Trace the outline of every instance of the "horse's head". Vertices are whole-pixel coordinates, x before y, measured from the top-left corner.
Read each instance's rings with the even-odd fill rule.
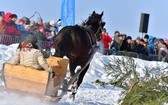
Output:
[[[102,21],[102,19],[104,12],[103,12],[100,14],[99,14],[94,11],[93,11],[91,15],[90,15],[88,19],[84,24],[84,25],[92,30],[95,35],[96,35],[97,39],[100,39],[101,37],[102,30],[105,25],[105,22]]]

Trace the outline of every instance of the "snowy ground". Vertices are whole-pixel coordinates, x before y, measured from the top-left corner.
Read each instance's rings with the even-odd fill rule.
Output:
[[[98,79],[104,81],[108,81],[109,77],[107,77],[107,73],[103,70],[104,66],[104,63],[115,63],[110,60],[115,56],[106,56],[99,53],[96,53],[94,56],[93,60],[91,62],[90,68],[85,76],[84,80],[79,89],[76,95],[76,99],[73,101],[71,101],[68,97],[68,95],[64,96],[60,102],[59,101],[58,105],[118,105],[117,101],[120,97],[120,93],[121,93],[123,89],[107,85],[105,87],[99,86],[94,83],[93,82]],[[55,103],[52,103],[47,101],[40,97],[38,97],[31,95],[24,95],[18,94],[11,92],[5,91],[2,89],[0,89],[0,105],[55,105]],[[14,54],[15,51],[17,47],[17,44],[12,44],[14,45],[6,46],[4,45],[0,45],[0,72],[1,72],[3,64],[4,63],[8,61]],[[144,66],[151,67],[155,67],[163,68],[168,66],[168,63],[158,62],[151,61],[151,62],[138,59],[135,59],[135,60],[137,64],[138,62],[137,69],[142,77],[144,74],[142,69]],[[0,79],[0,84],[3,85],[3,81],[1,80]]]

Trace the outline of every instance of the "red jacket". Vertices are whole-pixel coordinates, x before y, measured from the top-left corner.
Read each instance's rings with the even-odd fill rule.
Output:
[[[17,25],[15,23],[11,22],[9,23],[7,23],[5,29],[4,34],[10,35],[14,35],[19,36],[20,34],[17,28]]]
[[[108,49],[109,47],[109,43],[113,42],[112,41],[112,38],[107,34],[109,33],[103,33],[102,36],[102,40],[104,45],[105,46],[103,47]]]

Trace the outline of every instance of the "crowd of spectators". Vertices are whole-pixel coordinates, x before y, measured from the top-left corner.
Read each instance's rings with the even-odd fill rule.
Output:
[[[160,60],[164,61],[168,61],[168,41],[162,39],[158,39],[154,37],[152,37],[146,34],[143,38],[137,37],[134,41],[131,36],[127,36],[126,34],[122,34],[118,31],[115,31],[114,34],[113,38],[110,36],[106,30],[107,29],[103,29],[102,36],[102,40],[101,40],[97,43],[104,46],[100,46],[101,50],[102,48],[102,53],[108,55],[110,50],[111,51],[113,52],[122,51],[135,52],[139,54],[143,54],[148,56],[149,54],[153,54],[158,55],[159,59]],[[0,11],[0,34],[15,36],[26,36],[30,34],[36,36],[39,41],[46,41],[53,42],[53,39],[61,28],[61,21],[59,18],[57,22],[56,22],[53,20],[44,23],[42,18],[38,18],[37,21],[31,20],[29,18],[25,17],[23,17],[19,19],[17,15],[10,12],[6,12]]]
[[[148,56],[152,54],[158,55],[158,60],[159,60],[163,61],[168,62],[168,44],[167,40],[166,40],[159,38],[154,37],[147,34],[142,37],[143,38],[138,37],[134,40],[133,41],[132,37],[125,34],[121,34],[119,31],[115,31],[114,34],[113,38],[105,31],[103,31],[102,34],[102,42],[104,46],[104,50],[103,53],[105,54],[116,53],[117,51],[121,51],[134,52],[138,54],[142,54]]]
[[[56,23],[54,20],[52,20],[48,22],[43,22],[43,19],[38,17],[37,22],[26,17],[23,17],[19,19],[17,15],[10,12],[6,12],[6,14],[4,11],[0,11],[0,34],[15,36],[26,36],[30,34],[32,34],[36,36],[38,40],[42,41],[46,41],[53,42],[53,39],[54,37],[61,28],[61,22],[60,18]]]

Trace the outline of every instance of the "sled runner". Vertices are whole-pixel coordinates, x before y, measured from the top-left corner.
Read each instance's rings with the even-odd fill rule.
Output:
[[[46,71],[42,70],[38,70],[33,68],[27,67],[20,65],[13,65],[6,63],[3,68],[4,80],[6,88],[22,91],[32,93],[36,93],[42,95],[51,96],[55,95],[60,88],[61,84],[61,81],[65,78],[67,71],[68,59],[66,59],[55,57],[49,57],[47,60],[48,64],[53,68],[54,72],[55,73],[50,73]]]

